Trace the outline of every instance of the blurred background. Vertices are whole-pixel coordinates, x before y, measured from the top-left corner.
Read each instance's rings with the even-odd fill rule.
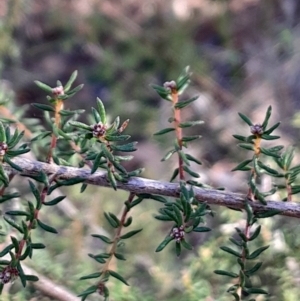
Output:
[[[67,102],[69,109],[84,109],[90,114],[90,107],[96,105],[96,96],[101,98],[111,119],[120,116],[122,120],[131,119],[126,131],[138,145],[138,150],[128,168],[146,167],[143,176],[161,180],[169,180],[176,161],[165,163],[159,161],[172,144],[171,134],[161,139],[153,138],[152,134],[166,126],[171,113],[170,106],[153,91],[149,84],[160,84],[176,78],[185,66],[190,65],[193,74],[191,87],[185,92],[185,99],[198,94],[200,98],[184,111],[185,120],[203,119],[206,123],[186,133],[203,135],[202,141],[192,144],[189,151],[204,163],[197,171],[201,174],[201,181],[214,187],[223,186],[232,191],[245,192],[247,188],[247,176],[240,172],[230,173],[237,162],[247,158],[247,152],[238,150],[232,134],[248,135],[248,129],[239,118],[237,112],[242,112],[258,123],[262,122],[268,105],[273,107],[272,123],[283,122],[276,134],[282,135],[281,144],[299,147],[300,105],[300,2],[296,0],[105,0],[0,0],[0,99],[10,101],[0,107],[0,117],[9,118],[13,116],[25,124],[33,118],[42,120],[42,113],[29,106],[32,102],[46,102],[45,96],[32,81],[39,80],[53,87],[58,79],[64,83],[75,69],[79,71],[77,84],[84,83],[84,89]],[[152,217],[161,205],[150,201],[145,201],[133,211],[134,220],[133,227],[143,227],[144,231],[135,237],[125,247],[128,260],[124,263],[114,263],[116,269],[127,279],[131,286],[127,287],[114,280],[110,281],[111,300],[221,301],[230,299],[225,290],[232,284],[230,279],[212,274],[213,270],[231,268],[234,264],[234,258],[218,249],[234,234],[234,227],[242,225],[242,214],[223,208],[215,208],[215,217],[206,221],[213,229],[212,233],[190,236],[194,248],[192,252],[185,252],[178,259],[170,245],[162,254],[153,252],[172,226],[158,222]],[[77,282],[80,276],[100,270],[86,254],[105,247],[89,237],[94,233],[113,233],[103,218],[103,210],[119,214],[127,194],[121,191],[115,192],[105,188],[90,187],[81,196],[78,186],[68,190],[68,201],[55,211],[44,210],[44,218],[60,229],[60,235],[54,235],[36,231],[35,236],[46,244],[47,250],[37,251],[33,261],[25,264],[49,279],[76,294],[82,292],[90,283]],[[256,300],[272,300],[295,301],[300,297],[300,253],[299,222],[293,218],[278,217],[263,221],[261,244],[273,246],[261,256],[265,264],[254,281],[270,292],[270,297],[258,296]],[[40,287],[32,285],[22,291],[20,282],[7,287],[3,300],[55,300]],[[24,191],[24,199],[32,197]],[[89,300],[98,300],[98,296],[91,296]]]

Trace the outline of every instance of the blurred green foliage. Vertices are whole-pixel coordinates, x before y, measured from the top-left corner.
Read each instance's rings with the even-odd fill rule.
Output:
[[[266,101],[272,104],[283,122],[284,139],[293,141],[297,146],[299,134],[290,127],[291,116],[299,109],[298,71],[296,67],[299,60],[297,46],[299,39],[299,5],[296,1],[293,13],[286,12],[279,1],[254,2],[238,1],[199,1],[199,7],[190,4],[190,13],[187,18],[180,17],[172,5],[174,1],[167,2],[153,1],[149,4],[145,1],[115,1],[110,6],[109,1],[75,1],[41,1],[18,0],[1,2],[0,15],[0,42],[1,99],[13,98],[15,104],[8,104],[14,112],[16,106],[39,101],[42,97],[33,85],[33,80],[38,78],[45,82],[53,82],[58,78],[64,79],[75,69],[79,69],[80,81],[86,83],[85,92],[70,105],[71,109],[90,107],[96,95],[101,97],[111,115],[131,119],[129,129],[147,150],[149,136],[160,128],[163,122],[157,115],[166,113],[165,108],[149,87],[149,83],[160,83],[173,78],[185,65],[191,65],[194,72],[193,90],[201,93],[199,104],[186,114],[200,116],[207,123],[201,135],[208,137],[200,150],[195,146],[197,155],[205,161],[203,175],[209,183],[226,186],[209,173],[219,161],[226,166],[240,159],[241,153],[232,147],[233,143],[227,131],[231,134],[240,129],[232,112],[240,111],[251,112],[257,117],[260,111],[265,111]],[[135,256],[128,256],[125,272],[122,266],[118,267],[128,278],[131,287],[126,287],[117,282],[111,284],[112,300],[164,300],[168,301],[193,300],[228,300],[229,296],[223,294],[231,283],[222,277],[211,274],[216,267],[225,269],[233,266],[233,259],[217,248],[226,242],[233,233],[234,223],[241,218],[242,214],[214,207],[217,216],[208,223],[215,230],[201,239],[194,237],[194,254],[184,254],[179,260],[173,253],[171,247],[162,253],[153,253],[158,243],[164,238],[165,226],[155,222],[151,215],[158,209],[159,203],[145,201],[142,206],[135,208],[135,224],[144,228],[142,240],[138,239],[125,251]],[[94,246],[88,237],[90,234],[83,217],[88,216],[94,225],[109,229],[104,219],[102,206],[118,215],[120,206],[118,200],[127,198],[123,192],[112,193],[109,189],[89,187],[85,196],[79,195],[79,188],[68,191],[70,198],[81,213],[77,224],[66,217],[60,211],[47,212],[47,219],[60,230],[60,239],[50,234],[36,231],[37,240],[44,240],[48,248],[36,254],[34,269],[78,294],[85,286],[76,280],[93,268],[92,260],[87,260],[82,241]],[[265,221],[263,236],[265,243],[270,243],[275,247],[263,254],[264,266],[256,281],[268,287],[272,297],[258,300],[272,300],[293,301],[299,298],[300,237],[296,234],[299,227],[296,219],[278,217]],[[21,291],[17,281],[10,289],[10,295],[2,295],[3,300],[22,300],[37,299],[43,301],[50,300],[33,286]],[[147,166],[159,161],[162,155],[151,150],[149,157],[151,162],[136,162]],[[167,178],[171,175],[157,163],[156,170],[151,176]],[[242,191],[245,178],[238,178],[233,189]],[[26,112],[27,117],[42,117],[30,107]],[[30,199],[29,191],[23,190],[23,199]],[[226,154],[231,154],[232,160],[223,161]],[[218,165],[217,173],[222,173],[223,169]],[[205,2],[212,9],[205,10]]]

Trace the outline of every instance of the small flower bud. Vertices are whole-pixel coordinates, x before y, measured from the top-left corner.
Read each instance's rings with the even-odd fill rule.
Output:
[[[165,85],[163,85],[166,89],[171,90],[176,89],[176,82],[173,80],[169,82],[168,81],[163,84]]]
[[[0,156],[4,156],[8,148],[8,145],[4,142],[0,142]]]
[[[104,136],[106,132],[106,128],[105,125],[103,125],[100,121],[99,123],[91,126],[91,128],[93,131],[93,136],[97,138],[103,137]]]
[[[178,228],[179,227],[175,227],[172,229],[172,233],[169,235],[172,237],[177,241],[175,242],[179,242],[184,239],[185,231],[184,233],[184,228],[182,225]]]
[[[6,266],[0,273],[0,282],[3,284],[5,284],[9,282],[14,282],[15,279],[19,276],[19,272],[18,272],[17,268],[9,266]]]
[[[58,96],[64,95],[64,88],[61,86],[59,86],[52,89],[52,94],[57,97]]]
[[[98,284],[98,288],[97,291],[99,295],[104,296],[104,290],[105,286],[103,282],[101,282]]]
[[[250,127],[250,129],[251,133],[255,135],[261,135],[263,134],[263,130],[262,125],[258,124],[256,124]]]

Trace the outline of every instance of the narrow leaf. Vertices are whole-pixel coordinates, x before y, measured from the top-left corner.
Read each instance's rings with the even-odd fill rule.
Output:
[[[109,274],[113,277],[124,283],[125,285],[129,286],[129,285],[126,281],[121,275],[114,271],[110,270],[108,270]]]
[[[226,252],[240,258],[241,256],[241,254],[240,254],[236,251],[230,248],[225,246],[222,246],[219,248]]]
[[[134,230],[127,233],[121,236],[120,235],[120,239],[126,239],[131,237],[142,231],[142,229],[137,229],[139,230]]]
[[[269,246],[266,246],[262,247],[258,249],[253,252],[248,256],[247,257],[248,260],[256,259],[259,255],[267,249],[269,248]]]
[[[235,273],[222,270],[215,270],[214,273],[220,275],[228,276],[232,278],[236,278],[240,276],[239,275]]]
[[[245,115],[241,113],[238,113],[241,119],[245,122],[250,126],[254,125],[253,124],[249,118]]]
[[[38,109],[45,111],[55,112],[55,109],[51,106],[39,103],[32,103],[32,107],[33,106]]]
[[[175,131],[175,128],[166,128],[164,129],[159,131],[153,134],[154,135],[156,136],[165,134],[172,131]]]
[[[50,226],[45,224],[38,219],[37,218],[37,222],[40,227],[44,230],[48,232],[56,234],[58,233],[56,229]]]

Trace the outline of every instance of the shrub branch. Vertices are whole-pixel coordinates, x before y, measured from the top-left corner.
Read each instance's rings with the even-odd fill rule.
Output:
[[[41,171],[42,171],[49,175],[56,175],[56,178],[64,180],[79,177],[85,179],[85,183],[98,186],[107,187],[111,187],[111,185],[107,178],[106,173],[97,172],[91,174],[90,169],[76,168],[72,167],[60,166],[37,161],[33,161],[23,158],[14,158],[12,161],[23,169],[22,175],[36,175]],[[172,197],[179,197],[180,192],[180,188],[179,184],[159,181],[138,177],[132,177],[125,183],[117,182],[117,188],[137,194],[146,193]],[[234,209],[240,209],[245,208],[245,201],[246,195],[230,192],[208,189],[194,187],[195,198],[201,202],[205,202],[211,205],[216,205],[228,207]],[[300,205],[294,202],[268,201],[266,206],[256,202],[249,202],[254,212],[265,212],[271,210],[277,210],[282,211],[278,214],[285,216],[300,218]],[[6,164],[5,163],[3,168],[10,174],[19,173]]]

